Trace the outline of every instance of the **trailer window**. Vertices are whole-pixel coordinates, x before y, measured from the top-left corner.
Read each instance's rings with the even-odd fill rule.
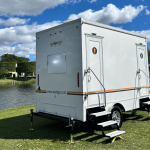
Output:
[[[48,73],[66,73],[66,53],[64,53],[60,54],[48,55]]]

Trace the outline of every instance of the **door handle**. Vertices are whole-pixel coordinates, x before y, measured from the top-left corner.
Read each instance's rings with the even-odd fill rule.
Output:
[[[92,81],[91,80],[91,76],[89,74],[88,76],[88,82]]]

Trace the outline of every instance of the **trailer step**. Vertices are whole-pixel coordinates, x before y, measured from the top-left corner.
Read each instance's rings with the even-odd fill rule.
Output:
[[[112,125],[117,124],[117,121],[110,120],[110,121],[103,122],[101,123],[96,124],[99,125],[103,127],[109,126]]]
[[[118,131],[111,132],[107,134],[105,134],[107,137],[112,138],[119,136],[120,136],[120,135],[125,133],[125,131],[120,130],[116,130]]]
[[[150,105],[150,101],[146,101],[148,102],[143,102],[143,104],[148,105]]]
[[[105,111],[101,111],[103,112],[92,113],[89,115],[93,115],[97,117],[107,115],[111,114],[111,112]]]

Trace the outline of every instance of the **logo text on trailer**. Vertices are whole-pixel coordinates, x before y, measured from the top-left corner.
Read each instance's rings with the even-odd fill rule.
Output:
[[[62,43],[62,41],[57,41],[59,42],[54,42],[50,44],[51,47],[61,45]]]

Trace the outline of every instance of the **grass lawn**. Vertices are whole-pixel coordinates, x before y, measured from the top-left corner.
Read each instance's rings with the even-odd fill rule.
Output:
[[[0,79],[0,84],[16,84],[29,83],[35,83],[36,81],[36,79],[34,78],[25,78],[27,79],[21,78],[2,78],[4,79]]]
[[[21,107],[13,109],[4,110],[0,111],[0,150],[15,149],[28,150],[28,149],[32,150],[36,149],[40,150],[41,149],[53,149],[51,150],[58,149],[93,149],[97,150],[104,149],[115,149],[113,150],[120,149],[150,149],[150,119],[148,116],[146,111],[142,111],[138,110],[135,116],[130,116],[131,112],[124,113],[124,120],[123,125],[121,129],[127,132],[121,136],[125,139],[116,140],[111,146],[110,141],[111,140],[105,137],[102,137],[102,134],[100,130],[94,131],[94,133],[90,135],[88,134],[88,130],[86,126],[83,126],[75,129],[74,134],[74,143],[72,144],[69,142],[70,138],[70,134],[69,129],[65,127],[67,124],[60,122],[34,116],[33,125],[34,131],[29,131],[30,125],[30,118],[29,116],[31,107],[35,109],[34,105],[31,106]],[[108,128],[105,132],[111,132]]]

